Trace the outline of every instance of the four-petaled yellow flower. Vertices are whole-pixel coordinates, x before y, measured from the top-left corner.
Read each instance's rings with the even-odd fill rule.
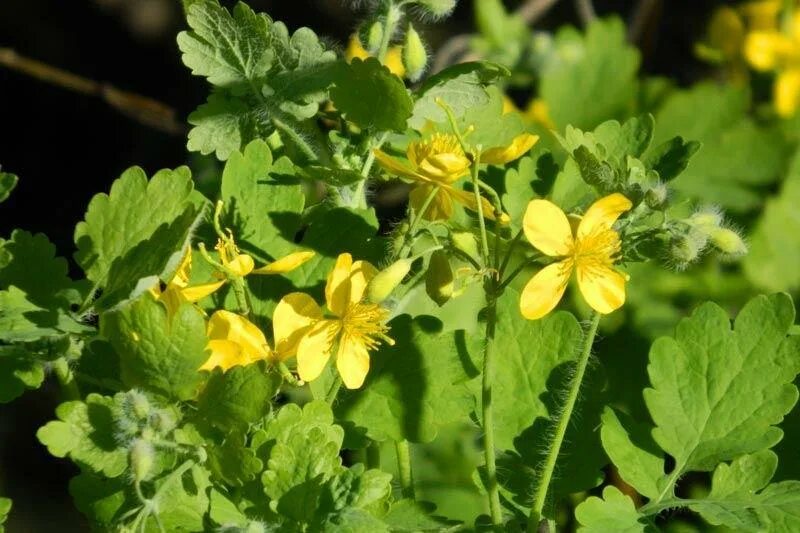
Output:
[[[783,117],[789,117],[794,115],[800,105],[800,11],[795,11],[783,32],[776,28],[753,31],[747,35],[744,48],[745,57],[752,67],[761,71],[776,71],[776,76],[773,87],[773,99],[775,108],[778,114]]]
[[[534,200],[529,203],[523,222],[524,233],[532,245],[546,255],[562,259],[543,268],[528,283],[521,294],[520,311],[527,319],[537,319],[543,317],[555,308],[562,296],[573,271],[577,273],[578,284],[581,292],[590,307],[600,313],[607,314],[621,307],[625,300],[625,287],[626,277],[613,267],[621,249],[620,236],[612,227],[620,215],[632,207],[630,200],[617,192],[595,201],[583,216],[574,231],[566,214],[556,205],[546,200]]]
[[[218,366],[225,371],[235,366],[241,365],[243,366],[261,360],[270,360],[276,357],[262,331],[245,317],[225,310],[218,310],[210,318],[207,325],[208,348],[212,353],[199,370],[210,370]]]
[[[386,171],[408,180],[415,184],[409,195],[409,201],[413,209],[418,212],[423,208],[428,197],[435,192],[435,196],[428,207],[422,215],[425,220],[444,220],[450,218],[453,212],[453,201],[457,202],[474,211],[478,209],[474,193],[455,188],[452,184],[469,173],[472,162],[463,151],[458,139],[454,134],[436,133],[426,140],[411,142],[407,149],[407,158],[411,165],[407,166],[377,148],[374,152],[376,159]],[[525,133],[516,137],[509,146],[492,148],[480,153],[480,163],[501,165],[514,160],[526,153],[538,140],[538,136]],[[486,218],[494,219],[494,207],[486,199],[481,198],[483,214]],[[504,214],[499,222],[508,223],[508,217]]]
[[[320,375],[337,344],[335,364],[345,386],[350,389],[359,388],[363,383],[369,369],[369,353],[382,342],[394,343],[386,334],[389,328],[385,325],[389,313],[378,305],[364,300],[367,286],[378,270],[367,261],[354,261],[349,253],[344,253],[338,256],[335,266],[328,276],[325,292],[328,315],[324,314],[312,297],[304,293],[290,293],[283,298],[276,309],[273,319],[277,337],[284,339],[284,353],[297,354],[297,370],[301,379],[311,382]]]

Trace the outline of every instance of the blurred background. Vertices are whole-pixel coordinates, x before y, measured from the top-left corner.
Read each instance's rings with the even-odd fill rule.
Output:
[[[185,148],[185,116],[205,99],[208,90],[203,80],[191,76],[181,62],[174,35],[183,28],[182,9],[179,0],[3,0],[0,5],[0,165],[5,170],[19,175],[21,181],[9,200],[0,206],[0,235],[6,236],[16,227],[47,234],[62,256],[70,258],[73,252],[72,233],[93,194],[102,191],[128,166],[140,165],[150,174],[160,168],[180,166],[190,160]],[[51,418],[59,400],[56,389],[44,387],[0,408],[0,495],[14,499],[14,509],[7,525],[9,531],[83,531],[89,528],[72,503],[67,490],[68,480],[78,471],[69,461],[52,458],[34,436],[37,429]],[[696,60],[692,48],[702,38],[712,10],[725,2],[707,0],[677,1],[654,0],[651,15],[637,44],[642,49],[642,72],[669,77],[684,86],[708,73],[708,66]],[[251,0],[250,6],[286,23],[291,30],[308,25],[339,49],[344,47],[358,20],[358,2],[338,0]],[[472,1],[461,0],[454,14],[446,22],[423,28],[428,42],[434,50],[453,35],[474,31]],[[82,93],[26,75],[13,66],[21,56],[84,77]],[[158,120],[128,116],[105,101],[115,97],[114,89],[153,99],[161,105],[149,104]],[[560,0],[535,26],[544,30],[579,22],[572,0]],[[594,0],[598,15],[616,14],[628,20],[639,2],[624,0]],[[520,1],[506,0],[506,8],[516,9]]]

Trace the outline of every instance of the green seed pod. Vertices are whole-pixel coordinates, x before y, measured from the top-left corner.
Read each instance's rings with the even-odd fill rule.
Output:
[[[473,234],[468,232],[461,232],[455,233],[455,232],[451,234],[451,241],[454,247],[457,249],[473,258],[477,258],[479,254],[477,242]]]
[[[368,297],[371,302],[376,303],[380,303],[390,296],[393,291],[398,287],[410,270],[413,260],[409,259],[400,259],[391,264],[391,265],[378,273],[371,281],[368,288]]]
[[[425,11],[437,19],[447,16],[452,12],[456,5],[456,0],[418,0],[418,5],[425,9]]]
[[[426,291],[430,298],[440,306],[445,304],[453,295],[454,289],[454,275],[447,256],[443,251],[437,250],[431,256],[426,276]]]
[[[747,245],[738,233],[728,228],[724,228],[718,227],[709,232],[709,237],[712,245],[720,251],[732,257],[739,257],[745,255],[748,250]]]
[[[414,82],[420,79],[427,66],[428,60],[428,55],[421,37],[410,23],[406,32],[402,56],[408,79]]]
[[[154,461],[154,450],[151,443],[142,439],[136,439],[130,448],[129,457],[131,471],[135,480],[139,482],[146,480],[151,472]]]

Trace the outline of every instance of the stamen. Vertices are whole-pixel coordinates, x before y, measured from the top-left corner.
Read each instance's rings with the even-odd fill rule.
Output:
[[[358,340],[365,345],[368,350],[374,350],[380,345],[382,341],[390,345],[395,343],[387,334],[389,329],[385,324],[389,314],[387,310],[376,304],[370,303],[356,303],[350,305],[341,319],[343,334]]]

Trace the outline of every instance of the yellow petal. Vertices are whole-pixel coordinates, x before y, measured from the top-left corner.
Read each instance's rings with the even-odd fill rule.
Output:
[[[527,239],[533,246],[548,256],[561,256],[568,255],[573,245],[572,231],[567,217],[559,207],[547,200],[536,199],[529,203],[523,219],[523,229]]]
[[[520,300],[520,312],[527,319],[533,320],[541,318],[549,313],[557,306],[563,295],[572,270],[572,261],[563,261],[547,265],[541,270],[527,283],[522,292]]]
[[[335,316],[342,316],[347,309],[350,299],[350,275],[353,262],[352,257],[349,253],[342,253],[338,257],[334,267],[327,277],[327,282],[325,291],[327,307]]]
[[[471,163],[464,155],[455,153],[441,153],[431,155],[420,161],[417,170],[418,173],[427,178],[434,181],[447,184],[451,183],[468,174]]]
[[[357,35],[353,34],[349,40],[344,56],[347,62],[350,62],[353,58],[357,58],[364,59],[369,57],[369,53],[365,50],[359,39]]]
[[[774,103],[776,111],[781,117],[787,118],[794,115],[800,103],[800,70],[796,69],[789,69],[779,73],[774,83]]]
[[[316,323],[301,339],[297,348],[297,368],[300,378],[305,381],[312,381],[320,375],[329,359],[332,347],[339,329],[339,325],[337,321],[323,320]]]
[[[368,373],[370,361],[368,351],[365,345],[350,335],[344,335],[340,341],[336,362],[337,369],[346,388],[351,389],[355,389],[361,387]]]
[[[167,316],[171,318],[182,304],[187,301],[180,288],[174,285],[169,285],[165,291],[159,296],[159,301],[163,303],[167,309]]]
[[[276,354],[280,360],[284,360],[296,354],[298,345],[303,336],[315,322],[322,318],[323,312],[312,297],[304,293],[295,292],[285,295],[275,308],[273,315],[273,329]]]
[[[405,75],[406,71],[402,59],[402,48],[399,46],[392,46],[387,52],[384,63],[387,68],[394,74],[401,78]]]
[[[192,251],[191,247],[188,247],[170,283],[171,285],[175,285],[179,287],[184,287],[188,285],[191,271],[192,261]]]
[[[552,120],[549,113],[549,109],[545,101],[539,97],[531,100],[525,112],[524,116],[530,120],[543,126],[549,129],[555,129],[556,125]]]
[[[412,179],[418,179],[414,170],[404,165],[394,158],[379,149],[372,150],[377,163],[389,173]]]
[[[725,58],[732,58],[737,56],[740,52],[745,35],[745,29],[743,20],[735,9],[727,6],[723,6],[716,9],[712,15],[708,30],[708,42],[710,46],[721,51]]]
[[[496,147],[485,151],[481,154],[480,161],[482,163],[497,165],[502,165],[517,159],[529,151],[536,143],[539,139],[539,136],[525,133],[514,138],[510,145],[503,147]]]
[[[477,212],[477,203],[474,192],[459,190],[451,187],[447,187],[442,190],[454,200],[471,210]],[[487,199],[482,196],[480,197],[484,218],[491,220],[495,220],[494,207]],[[502,224],[507,224],[509,220],[508,215],[502,214],[500,218]]]
[[[611,228],[621,214],[629,210],[632,206],[631,201],[623,195],[619,193],[613,193],[594,202],[589,208],[581,220],[575,235],[580,239],[602,230]]]
[[[180,290],[183,298],[190,302],[196,302],[207,296],[208,296],[216,291],[226,283],[226,280],[221,281],[186,287]]]
[[[301,251],[292,253],[251,272],[253,274],[280,274],[287,273],[299,267],[315,256],[315,252],[311,251]]]
[[[350,303],[360,303],[363,299],[365,290],[370,281],[377,275],[378,271],[370,262],[358,260],[354,262],[351,269],[350,282]]]
[[[272,354],[263,332],[254,324],[244,317],[235,313],[223,310],[218,310],[209,318],[207,329],[208,340],[229,340],[241,346],[241,357],[252,362],[257,360],[269,358]]]
[[[243,277],[251,273],[254,268],[254,261],[251,256],[244,254],[237,254],[231,261],[224,265],[237,276]]]
[[[788,38],[778,32],[772,31],[765,32],[758,31],[749,33],[745,41],[744,50],[745,59],[756,69],[764,71],[775,69],[781,60],[792,53],[793,44]]]
[[[739,8],[744,16],[747,18],[748,25],[751,30],[775,30],[778,26],[778,17],[781,7],[781,2],[773,0],[758,0],[742,4]]]
[[[442,190],[441,186],[421,185],[412,189],[409,194],[409,202],[414,211],[419,213],[429,195],[434,189],[438,189],[436,196],[422,215],[423,219],[430,221],[439,220],[447,220],[452,216],[453,210],[452,202],[449,196]]]
[[[584,298],[591,308],[602,314],[608,314],[622,306],[625,301],[625,277],[611,267],[605,266],[584,266],[579,263],[576,268],[579,287]]]
[[[211,354],[204,364],[198,369],[210,371],[219,366],[225,371],[235,366],[242,365],[246,365],[251,362],[247,356],[245,356],[241,346],[232,341],[226,340],[210,340],[206,349],[211,350]]]

